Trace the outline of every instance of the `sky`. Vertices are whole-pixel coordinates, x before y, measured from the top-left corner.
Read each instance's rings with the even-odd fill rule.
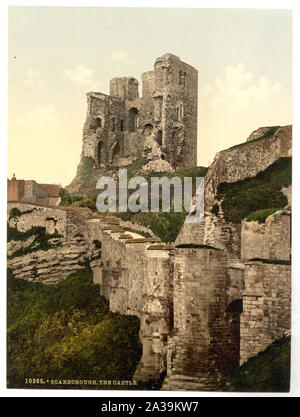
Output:
[[[86,92],[93,90],[109,94],[109,79],[120,76],[133,76],[139,80],[141,93],[141,74],[152,69],[156,58],[168,52],[174,54],[198,70],[198,165],[206,166],[212,162],[217,152],[246,140],[252,131],[262,126],[292,124],[292,10],[275,9],[128,8],[76,7],[9,7],[8,91],[8,178],[14,173],[18,179],[34,179],[38,182],[68,185],[75,176],[81,153],[83,124],[86,116]]]

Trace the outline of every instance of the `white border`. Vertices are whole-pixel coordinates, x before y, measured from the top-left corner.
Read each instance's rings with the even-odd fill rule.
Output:
[[[0,222],[0,234],[2,239],[0,265],[0,278],[1,286],[0,291],[2,298],[0,304],[0,357],[1,361],[0,374],[0,397],[7,397],[106,397],[110,396],[129,397],[137,397],[144,396],[157,398],[166,396],[175,397],[181,396],[204,397],[283,397],[300,396],[300,366],[298,362],[300,347],[300,314],[299,310],[300,302],[300,271],[297,260],[299,241],[296,231],[300,230],[300,222],[298,213],[299,203],[299,193],[297,193],[297,182],[300,166],[298,160],[300,148],[298,116],[299,110],[299,79],[295,75],[300,74],[299,55],[299,31],[300,17],[298,1],[261,0],[227,1],[201,0],[149,0],[137,1],[130,0],[126,1],[112,0],[34,1],[17,0],[13,1],[1,1],[0,6],[0,49],[1,53],[0,78],[1,85],[0,140],[0,154],[1,158],[0,169],[0,184],[2,195],[0,202],[1,213]],[[250,9],[254,8],[261,9],[293,9],[294,19],[294,93],[293,150],[294,154],[293,175],[293,255],[296,260],[293,264],[293,310],[292,341],[292,389],[289,394],[247,393],[220,393],[151,391],[113,391],[45,390],[20,390],[6,389],[6,358],[6,251],[5,247],[6,227],[6,200],[7,146],[6,142],[7,134],[7,37],[8,30],[7,17],[7,8],[9,6],[54,6],[115,7],[198,8],[231,8]]]

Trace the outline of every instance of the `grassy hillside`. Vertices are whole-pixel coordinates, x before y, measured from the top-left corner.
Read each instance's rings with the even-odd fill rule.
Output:
[[[108,305],[105,299],[99,295],[99,286],[92,283],[92,271],[87,265],[84,269],[72,275],[67,279],[55,285],[45,285],[14,278],[9,269],[7,279],[8,293],[7,316],[7,345],[8,349],[7,362],[7,383],[9,388],[19,388],[30,387],[24,383],[26,378],[71,379],[119,380],[130,380],[140,359],[142,350],[138,335],[139,329],[139,321],[137,317],[127,316],[109,312]],[[42,388],[36,384],[33,388]],[[73,387],[63,386],[63,388],[75,388]],[[51,388],[49,384],[44,388]],[[98,386],[93,388],[102,388]]]
[[[275,163],[268,167],[265,171],[261,172],[255,177],[232,183],[223,183],[218,186],[217,199],[221,201],[223,211],[225,220],[229,222],[238,223],[243,219],[247,218],[250,214],[259,210],[272,209],[280,209],[285,207],[288,203],[286,196],[281,192],[281,188],[289,186],[292,180],[292,158],[279,158]]]
[[[289,392],[290,382],[290,357],[291,341],[290,337],[284,337],[271,344],[267,349],[256,356],[250,359],[236,371],[227,383],[222,387],[221,391],[238,392]]]

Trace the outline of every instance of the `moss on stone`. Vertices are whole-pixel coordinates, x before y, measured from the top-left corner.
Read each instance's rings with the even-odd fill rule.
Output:
[[[275,208],[274,209],[270,209],[258,210],[254,212],[249,214],[249,215],[246,219],[247,222],[255,221],[259,223],[265,223],[265,221],[268,217],[276,212],[281,209]]]
[[[15,228],[11,227],[8,222],[7,227],[7,241],[21,241],[25,242],[29,237],[35,236],[34,240],[27,246],[19,249],[15,251],[10,255],[9,254],[8,259],[12,259],[16,257],[23,256],[29,253],[35,252],[39,250],[45,251],[51,249],[61,246],[60,243],[54,245],[49,242],[50,239],[57,238],[62,238],[63,236],[57,232],[50,234],[47,233],[45,227],[38,226],[34,226],[30,229],[25,232],[20,232]]]
[[[287,187],[291,184],[292,176],[292,157],[279,158],[279,159],[265,170],[259,173],[256,177],[243,180],[232,183],[222,183],[219,185],[216,197],[221,203],[223,213],[224,217],[227,222],[237,223],[246,218],[252,213],[259,210],[272,209],[276,208],[280,209],[284,208],[288,203],[287,198],[281,191],[282,187]]]

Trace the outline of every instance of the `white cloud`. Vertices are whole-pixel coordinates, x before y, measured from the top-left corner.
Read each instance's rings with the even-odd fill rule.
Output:
[[[65,76],[71,80],[77,83],[82,84],[87,86],[91,89],[95,89],[95,90],[99,89],[99,85],[93,81],[94,73],[94,71],[83,64],[79,64],[73,69],[65,69],[64,72]]]
[[[134,60],[129,57],[129,55],[128,51],[124,50],[120,50],[118,51],[113,51],[112,54],[112,59],[118,61],[123,61],[126,63],[130,64],[134,64],[135,62]]]
[[[36,70],[32,68],[29,68],[27,71],[27,79],[25,80],[24,81],[25,86],[28,87],[40,87],[45,84],[40,80],[40,73]]]
[[[217,109],[226,106],[230,106],[234,105],[241,108],[248,108],[257,105],[277,96],[280,92],[282,87],[280,83],[271,81],[270,79],[264,76],[260,76],[257,80],[254,80],[253,74],[247,71],[244,64],[241,63],[235,66],[229,66],[226,68],[224,78],[217,78],[213,84],[205,84],[202,89],[202,94],[208,101],[211,107]]]
[[[51,105],[47,105],[39,107],[38,107],[28,112],[24,117],[17,120],[17,124],[20,125],[30,127],[42,127],[52,125],[56,122],[56,110],[55,106]]]

